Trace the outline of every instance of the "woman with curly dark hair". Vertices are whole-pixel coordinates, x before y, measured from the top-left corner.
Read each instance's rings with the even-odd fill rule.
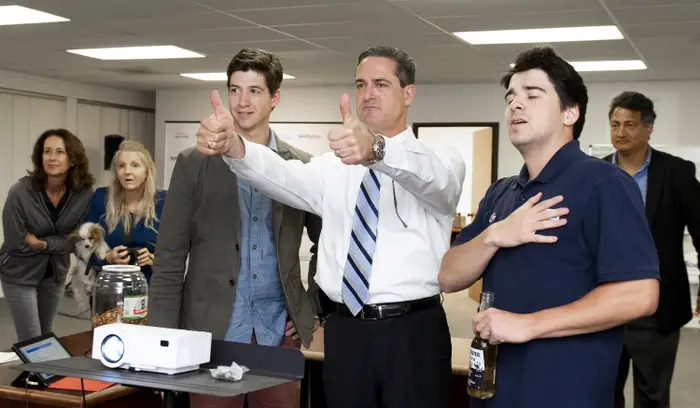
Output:
[[[62,296],[74,242],[68,236],[86,219],[95,181],[88,169],[89,165],[82,142],[67,129],[51,129],[43,133],[35,143],[32,154],[33,169],[10,188],[2,213],[4,242],[0,248],[0,282],[12,316],[19,342],[52,331],[52,326]]]

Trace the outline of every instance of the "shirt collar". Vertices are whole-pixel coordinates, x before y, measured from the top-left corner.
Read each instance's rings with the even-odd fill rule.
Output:
[[[648,146],[647,153],[645,157],[645,163],[640,170],[650,165],[652,149],[651,146]],[[613,154],[612,159],[612,163],[616,165],[617,165],[617,152],[616,150]]]
[[[415,139],[415,136],[410,126],[407,126],[403,131],[390,138],[393,140],[399,140],[397,141]]]
[[[267,146],[272,150],[276,152],[278,151],[276,140],[276,135],[270,126],[269,131],[269,141]]]
[[[554,182],[563,171],[578,157],[580,157],[583,153],[580,149],[580,144],[578,140],[572,140],[560,148],[549,161],[537,177],[532,181],[537,181],[543,183],[549,183]],[[529,173],[526,165],[523,165],[518,178],[518,182],[523,188],[529,181]]]

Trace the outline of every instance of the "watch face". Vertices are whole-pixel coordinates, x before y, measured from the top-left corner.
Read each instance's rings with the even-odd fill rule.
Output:
[[[378,141],[373,145],[373,149],[377,160],[382,160],[384,155],[384,150],[382,141]]]

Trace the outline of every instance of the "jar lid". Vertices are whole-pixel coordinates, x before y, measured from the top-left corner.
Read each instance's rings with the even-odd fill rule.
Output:
[[[104,265],[102,268],[103,271],[111,272],[126,273],[132,273],[141,271],[141,268],[137,265]]]

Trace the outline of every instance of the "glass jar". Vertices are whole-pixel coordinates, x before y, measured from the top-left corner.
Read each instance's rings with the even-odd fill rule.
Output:
[[[93,296],[92,311],[92,329],[102,325],[119,322],[133,324],[146,325],[147,317],[148,286],[145,276],[138,265],[105,265],[97,275]]]

